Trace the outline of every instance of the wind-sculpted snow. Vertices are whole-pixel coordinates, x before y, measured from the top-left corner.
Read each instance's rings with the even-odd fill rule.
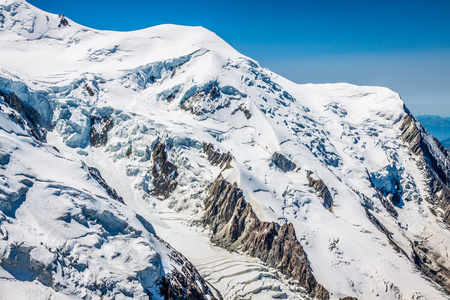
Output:
[[[81,167],[76,167],[78,177],[61,174],[48,182],[35,179],[52,175],[45,167],[21,172],[16,177],[4,176],[3,199],[14,199],[2,202],[5,218],[19,218],[35,189],[47,195],[50,202],[61,201],[71,211],[54,218],[58,224],[74,224],[79,231],[72,239],[80,240],[80,248],[67,248],[68,254],[80,259],[82,251],[95,254],[79,263],[81,267],[68,272],[39,265],[38,272],[24,271],[24,279],[38,276],[42,283],[57,279],[64,284],[69,275],[88,293],[93,292],[84,276],[101,264],[112,265],[109,278],[120,278],[129,267],[120,256],[111,258],[102,252],[105,246],[116,248],[119,240],[130,240],[131,236],[155,246],[143,223],[150,222],[156,233],[181,251],[214,285],[226,299],[266,299],[271,296],[298,299],[326,295],[297,280],[290,272],[277,272],[277,265],[266,259],[246,256],[257,252],[260,232],[246,231],[248,249],[230,253],[211,244],[210,237],[219,246],[218,234],[203,221],[214,206],[208,191],[219,176],[242,193],[242,204],[259,224],[270,224],[279,232],[290,223],[288,232],[305,254],[302,267],[332,299],[355,297],[359,299],[432,299],[449,298],[448,290],[450,262],[448,253],[450,204],[449,197],[449,154],[408,112],[398,94],[382,87],[360,87],[348,84],[295,84],[259,66],[257,62],[240,54],[213,33],[201,27],[163,25],[128,33],[95,30],[78,25],[67,17],[68,26],[60,26],[59,16],[43,12],[23,1],[4,0],[0,7],[0,89],[4,94],[15,95],[23,105],[37,111],[47,132],[47,144],[32,142],[60,159],[71,157],[71,165],[80,160],[100,173],[103,181],[122,198],[127,207],[111,198]],[[11,110],[4,102],[4,112],[21,130],[6,122],[2,123],[5,132],[23,140],[31,129],[25,113]],[[0,170],[9,172],[17,159],[38,160],[37,153],[14,151],[12,147],[0,149]],[[28,263],[34,254],[46,262],[50,255],[41,249],[24,248],[12,248],[11,253]],[[104,290],[113,293],[128,289],[140,294],[146,288],[141,284],[121,286],[122,279],[114,279],[114,288]],[[157,258],[149,247],[147,257],[152,269],[139,269],[140,274],[158,273]],[[118,238],[105,241],[105,235],[83,233],[100,231]],[[94,209],[99,199],[109,205],[103,210]],[[70,178],[84,178],[80,185],[73,185]],[[65,260],[49,250],[62,267]],[[138,242],[127,253],[145,246]],[[129,210],[138,213],[139,223]],[[53,279],[59,270],[65,274]],[[39,214],[54,214],[52,209]],[[43,284],[42,293],[50,292]]]

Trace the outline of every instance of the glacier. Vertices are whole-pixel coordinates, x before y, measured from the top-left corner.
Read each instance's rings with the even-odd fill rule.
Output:
[[[1,132],[0,299],[16,293],[25,299],[52,297],[89,299],[131,297],[165,297],[161,290],[190,291],[176,295],[181,299],[268,299],[273,298],[316,299],[450,299],[450,163],[448,151],[422,127],[409,111],[398,94],[386,88],[345,84],[296,84],[260,66],[205,28],[170,25],[162,25],[132,32],[101,31],[85,27],[67,18],[44,12],[22,0],[0,0],[0,66]]]

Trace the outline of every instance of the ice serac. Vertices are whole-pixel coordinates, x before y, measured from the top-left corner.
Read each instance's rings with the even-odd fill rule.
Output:
[[[13,290],[24,295],[38,291],[44,299],[62,295],[113,298],[127,297],[156,298],[185,297],[245,299],[278,297],[299,300],[311,298],[406,299],[449,299],[450,265],[448,243],[450,239],[449,154],[410,114],[398,94],[385,88],[343,84],[295,84],[245,57],[208,29],[165,24],[133,32],[103,31],[85,27],[67,18],[42,11],[23,0],[1,0],[0,5],[0,174],[0,260],[5,263],[0,272],[0,292],[12,298],[5,286],[14,285]],[[174,245],[180,255],[158,239],[155,234]],[[201,273],[215,288],[200,280]]]
[[[253,211],[251,206],[245,201],[242,190],[238,188],[236,184],[232,184],[219,176],[210,187],[209,196],[204,200],[205,208],[204,223],[211,229],[211,239],[214,243],[232,251],[237,251],[260,259],[264,262],[297,281],[311,296],[320,299],[329,299],[329,292],[317,282],[312,273],[306,254],[297,239],[292,224],[286,223],[281,226],[277,223],[260,221]]]
[[[151,225],[123,204],[122,198],[108,185],[95,168],[88,167],[80,161],[65,158],[54,148],[41,143],[31,136],[27,127],[19,117],[18,113],[5,103],[0,103],[0,138],[2,146],[0,150],[0,175],[2,182],[0,189],[0,296],[5,296],[5,291],[14,284],[22,282],[22,288],[31,289],[26,283],[33,283],[32,292],[20,299],[40,299],[45,294],[49,297],[95,299],[99,297],[106,299],[129,297],[148,299],[216,299],[218,292],[213,293],[203,278],[189,261],[172,247],[154,234]],[[103,189],[99,189],[95,179]]]
[[[22,116],[20,119],[27,123],[29,129],[31,134],[36,138],[41,141],[45,141],[47,132],[41,116],[38,111],[29,105],[25,104],[18,96],[13,93],[8,93],[0,90],[0,98],[10,106],[13,109]]]

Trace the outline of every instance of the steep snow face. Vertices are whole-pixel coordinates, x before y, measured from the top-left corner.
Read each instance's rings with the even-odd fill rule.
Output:
[[[289,222],[306,254],[315,279],[335,298],[350,296],[366,299],[380,298],[391,299],[448,298],[450,274],[448,247],[450,235],[446,222],[449,183],[438,176],[430,161],[436,160],[440,170],[448,175],[449,157],[419,125],[404,130],[410,116],[398,94],[382,87],[360,87],[347,84],[297,85],[261,67],[254,61],[238,53],[214,34],[203,28],[164,25],[127,33],[100,31],[83,27],[67,19],[68,25],[63,26],[59,17],[39,10],[22,1],[1,1],[0,56],[0,90],[14,93],[27,104],[38,111],[48,129],[48,144],[57,146],[62,155],[80,159],[100,170],[103,177],[122,197],[127,205],[153,224],[157,233],[186,255],[226,298],[307,297],[305,290],[267,266],[251,258],[232,254],[208,244],[208,228],[203,229],[204,201],[209,196],[208,187],[220,176],[231,184],[236,183],[259,220],[283,225]],[[230,157],[226,165],[214,165],[205,151],[205,142]],[[175,182],[167,193],[157,193],[162,170],[166,178]],[[410,141],[417,137],[430,149],[414,151]],[[115,217],[127,208],[116,202],[108,202]],[[69,208],[71,199],[62,192],[59,196],[51,196],[49,202],[64,201]],[[48,180],[70,180],[63,185],[73,187],[70,177],[51,174]],[[94,199],[92,187],[83,189],[86,179],[76,188]],[[92,142],[92,131],[102,132],[101,143]],[[109,264],[109,259],[97,254],[92,260],[93,268],[103,259]],[[47,261],[50,256],[38,249],[35,255]],[[38,192],[48,196],[52,189],[43,185]],[[22,160],[31,157],[17,151],[16,158]],[[86,174],[76,162],[70,162],[78,166],[74,174]],[[19,196],[21,178],[14,185]],[[112,268],[121,268],[122,261],[116,261]],[[151,235],[142,234],[142,239],[151,241]],[[33,202],[30,191],[23,198]],[[155,156],[155,148],[166,152]],[[47,169],[35,167],[35,174]],[[33,189],[45,183],[33,183]],[[94,247],[85,251],[100,251]]]
[[[64,299],[94,299],[99,298],[112,299],[139,298],[164,299],[167,287],[177,290],[169,281],[174,275],[186,281],[181,283],[184,293],[197,283],[203,296],[198,299],[214,299],[209,289],[187,261],[172,248],[154,235],[153,227],[141,217],[121,203],[109,197],[105,190],[90,176],[86,165],[77,159],[64,157],[56,148],[41,143],[29,135],[30,128],[20,114],[0,99],[0,287],[2,298],[10,296],[15,299],[51,298]]]

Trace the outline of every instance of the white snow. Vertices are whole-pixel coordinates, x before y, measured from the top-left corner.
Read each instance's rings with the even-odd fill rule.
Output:
[[[80,273],[78,280],[87,282],[94,276],[123,276],[145,263],[155,263],[158,251],[164,271],[170,271],[170,262],[161,247],[147,233],[138,239],[119,238],[106,241],[98,232],[103,225],[93,224],[87,226],[75,218],[83,211],[78,201],[98,212],[97,217],[109,218],[104,212],[111,212],[117,218],[145,232],[132,215],[132,209],[152,223],[157,233],[193,262],[204,276],[228,299],[239,298],[265,299],[285,293],[292,299],[306,297],[283,278],[257,261],[210,245],[207,231],[201,228],[203,200],[208,194],[208,187],[221,172],[220,168],[211,166],[202,150],[205,142],[233,155],[232,168],[221,173],[225,179],[237,183],[260,220],[293,223],[298,238],[307,253],[316,279],[332,293],[332,298],[353,296],[359,299],[442,298],[446,296],[419,272],[409,258],[395,251],[384,234],[369,221],[362,205],[367,201],[374,208],[371,212],[392,234],[393,240],[411,257],[410,241],[421,240],[447,260],[442,263],[449,267],[448,248],[450,234],[430,212],[423,172],[417,166],[417,158],[410,154],[403,145],[399,128],[405,113],[403,103],[398,94],[382,87],[363,87],[346,84],[298,85],[262,68],[254,61],[242,55],[206,28],[163,25],[132,32],[101,31],[81,26],[68,19],[70,27],[58,28],[59,17],[43,12],[23,1],[1,0],[0,9],[6,20],[0,23],[0,89],[11,91],[38,110],[53,130],[48,135],[48,144],[58,147],[61,154],[24,136],[27,132],[10,122],[5,114],[0,113],[2,152],[12,153],[1,188],[5,194],[20,190],[24,172],[36,182],[27,193],[26,201],[15,211],[15,218],[22,220],[9,235],[14,240],[23,240],[22,235],[30,236],[31,258],[46,265],[52,260],[53,250],[63,245],[80,264],[89,264],[90,275]],[[158,140],[166,141],[169,160],[178,166],[177,190],[163,202],[152,195],[151,151]],[[404,192],[397,220],[386,211],[371,184],[391,190],[393,177],[398,177]],[[112,116],[114,123],[105,146],[93,148],[88,140],[91,115]],[[128,208],[109,199],[101,187],[88,178],[80,160],[99,169],[105,179],[124,199]],[[306,170],[325,183],[334,198],[331,212],[323,207],[323,201],[308,184]],[[289,157],[300,169],[283,174],[270,160],[276,150]],[[68,225],[59,220],[68,214],[74,217]],[[132,262],[115,253],[115,249],[121,249]],[[212,99],[207,97],[215,88],[218,94]],[[112,273],[102,273],[105,264]],[[74,193],[86,196],[76,199]],[[95,93],[91,97],[86,86]],[[43,293],[52,292],[37,287]]]

